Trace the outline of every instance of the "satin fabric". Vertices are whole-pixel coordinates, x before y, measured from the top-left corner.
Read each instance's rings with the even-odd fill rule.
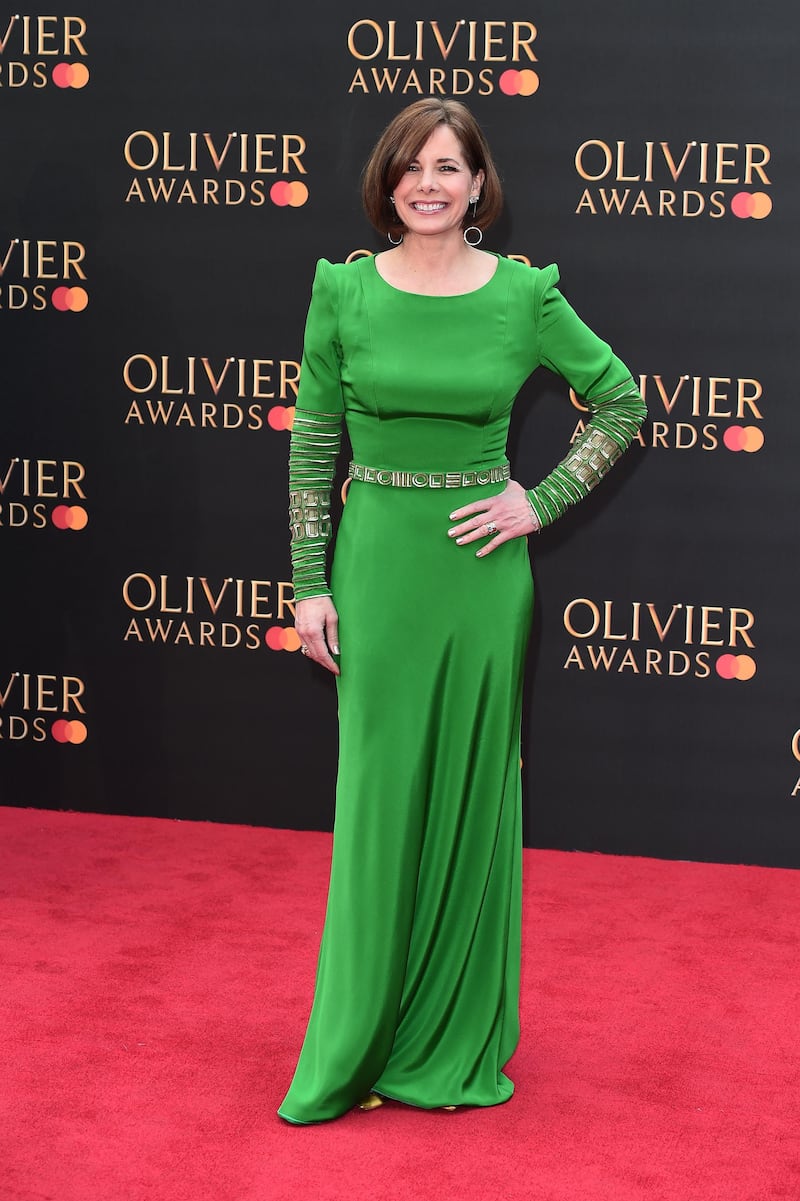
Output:
[[[340,751],[331,879],[312,1010],[296,1073],[278,1113],[291,1123],[317,1122],[340,1115],[371,1091],[418,1106],[493,1105],[509,1100],[514,1088],[503,1069],[518,1043],[521,892],[520,714],[524,659],[534,599],[525,539],[513,539],[482,560],[447,537],[453,509],[504,489],[504,483],[452,489],[402,489],[353,481],[337,536],[331,584],[340,622]],[[502,463],[512,404],[522,382],[541,361],[556,367],[581,394],[626,378],[628,370],[578,318],[556,290],[557,269],[538,271],[500,258],[493,279],[475,292],[455,297],[421,297],[394,289],[380,277],[372,258],[344,266],[319,262],[308,320],[298,407],[344,413],[356,461],[382,469],[460,471]]]

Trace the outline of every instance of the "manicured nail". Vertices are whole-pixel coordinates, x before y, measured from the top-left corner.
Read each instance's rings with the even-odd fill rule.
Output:
[[[338,644],[333,644],[332,649],[333,654],[338,655],[340,654],[340,649]]]
[[[451,521],[456,519],[456,513],[454,512],[449,515],[449,518]]]
[[[453,537],[456,533],[456,528],[452,528],[448,530],[448,535],[449,537]]]
[[[460,546],[463,542],[465,538],[461,537],[456,539],[456,543]]]
[[[480,550],[476,552],[476,557],[483,557],[485,554],[485,550]]]

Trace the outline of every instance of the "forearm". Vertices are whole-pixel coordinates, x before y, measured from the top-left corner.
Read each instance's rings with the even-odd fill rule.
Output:
[[[341,438],[341,414],[313,411],[296,408],[290,445],[289,474],[291,549],[292,570],[295,598],[299,600],[331,595],[326,576],[326,551],[331,535],[330,501],[332,484]]]
[[[552,523],[565,512],[568,506],[581,500],[599,483],[631,443],[646,415],[646,408],[632,377],[628,377],[606,392],[586,398],[591,417],[583,433],[576,439],[564,460],[536,487],[526,492],[531,506],[542,527]]]

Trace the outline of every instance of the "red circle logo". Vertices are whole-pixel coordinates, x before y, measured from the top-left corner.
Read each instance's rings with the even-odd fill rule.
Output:
[[[726,429],[723,436],[723,443],[731,452],[738,452],[755,453],[763,447],[765,439],[762,430],[758,427],[753,425],[747,426],[733,425]]]
[[[745,681],[752,679],[757,669],[754,659],[748,655],[724,654],[717,659],[716,666],[717,674],[723,679]]]
[[[270,409],[267,415],[267,421],[269,426],[276,431],[280,431],[284,430],[288,431],[292,429],[295,415],[295,407],[291,406],[287,407],[278,405]]]
[[[748,192],[742,191],[735,194],[731,199],[730,208],[734,216],[741,219],[752,218],[758,220],[764,219],[772,212],[772,199],[766,192]]]
[[[265,633],[265,642],[268,648],[275,651],[285,651],[294,652],[299,650],[301,644],[299,636],[293,627],[271,626]]]
[[[78,531],[84,529],[88,523],[88,514],[82,506],[72,506],[60,505],[55,507],[51,516],[52,523],[60,530],[71,530]]]
[[[89,69],[82,63],[70,64],[62,61],[54,67],[52,73],[53,84],[62,89],[82,89],[89,81]]]
[[[88,294],[84,288],[78,286],[72,287],[60,286],[53,291],[51,299],[54,307],[60,311],[82,312],[88,304]]]
[[[54,722],[51,728],[52,736],[58,743],[78,745],[86,741],[88,732],[86,726],[82,721],[76,720],[71,721],[60,719]]]
[[[270,192],[270,198],[277,207],[300,207],[305,204],[308,198],[308,189],[302,181],[290,181],[281,180],[272,185]]]
[[[501,92],[509,96],[529,96],[534,94],[538,89],[540,81],[536,72],[528,68],[518,69],[508,69],[501,74],[498,81],[498,85]]]

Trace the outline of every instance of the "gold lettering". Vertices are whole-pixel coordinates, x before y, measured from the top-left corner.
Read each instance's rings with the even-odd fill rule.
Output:
[[[153,134],[148,131],[140,130],[129,135],[124,145],[124,156],[127,163],[133,170],[148,170],[154,166],[159,156],[159,143]],[[152,153],[148,162],[138,162],[133,159],[133,145],[134,139],[144,138],[149,143]]]
[[[710,630],[720,630],[720,622],[711,620],[711,613],[720,615],[724,612],[721,606],[701,606],[701,607],[701,635],[700,640],[703,645],[707,645],[720,646],[724,645],[724,640],[720,638],[710,638]]]
[[[365,61],[375,58],[382,50],[384,41],[382,28],[375,20],[363,19],[352,25],[348,32],[347,44],[350,54],[355,58],[361,61]],[[356,49],[355,42],[356,31],[363,27],[367,27],[376,33],[375,49],[370,53],[361,53]]]
[[[395,42],[397,21],[393,20],[388,20],[388,33],[387,56],[390,61],[407,61],[411,59],[410,52],[406,54],[399,54],[396,50]]]
[[[507,54],[492,54],[492,47],[502,43],[502,34],[494,35],[492,31],[496,28],[500,30],[504,30],[506,26],[506,21],[486,21],[484,24],[484,60],[487,62],[500,62],[507,61]]]
[[[737,418],[742,419],[745,415],[745,405],[757,419],[763,419],[762,414],[754,402],[762,396],[762,386],[757,379],[741,378],[737,380]],[[753,390],[751,394],[747,394],[747,385],[752,385]]]
[[[737,637],[740,636],[745,645],[752,649],[754,647],[754,643],[747,632],[754,625],[754,615],[751,610],[735,608],[731,608],[730,613],[730,645],[735,646]],[[738,617],[742,617],[742,624],[739,624]]]
[[[763,169],[770,160],[770,152],[765,144],[752,144],[746,143],[745,148],[745,163],[744,182],[749,185],[753,180],[753,172],[757,173],[762,183],[769,185],[771,181]],[[756,162],[755,155],[756,151],[761,152],[760,160]]]
[[[575,665],[581,670],[585,670],[577,645],[573,645],[563,666],[564,671],[570,667],[570,666]]]
[[[520,60],[520,50],[524,50],[529,61],[536,62],[537,58],[529,46],[537,38],[537,29],[533,23],[526,21],[513,21],[512,26],[512,61],[516,62]],[[524,30],[528,33],[527,37],[522,36]]]
[[[726,157],[725,150],[738,150],[738,143],[717,143],[716,148],[716,162],[715,183],[720,184],[732,184],[740,182],[738,174],[731,177],[727,177],[723,174],[726,168],[735,168],[735,159]]]
[[[605,177],[612,168],[613,156],[610,148],[606,143],[596,140],[587,140],[579,146],[575,156],[575,163],[576,169],[581,178],[591,181],[596,181]],[[592,174],[587,171],[583,164],[584,155],[589,147],[598,147],[603,155],[604,165],[602,170],[597,174]]]
[[[661,142],[660,144],[664,158],[671,175],[673,182],[676,182],[683,171],[692,148],[692,143],[687,141],[683,155],[676,167],[668,142]]]
[[[727,394],[718,390],[718,385],[730,384],[730,378],[722,377],[709,377],[709,393],[708,416],[717,418],[722,417],[731,417],[732,413],[729,409],[721,411],[717,410],[716,405],[718,401],[724,402],[728,400]]]
[[[650,614],[655,630],[662,644],[678,610],[683,607],[681,603],[673,604],[669,617],[663,627],[653,603],[648,603],[647,609]]]
[[[271,581],[253,580],[251,582],[250,616],[256,618],[271,618],[273,615],[270,609],[262,609],[261,606],[271,604],[268,593],[271,586]]]
[[[597,606],[590,600],[586,598],[578,598],[570,601],[564,612],[563,618],[564,626],[571,636],[577,638],[584,638],[591,637],[598,629],[600,625],[600,612]],[[590,628],[585,631],[579,631],[573,627],[573,611],[578,606],[586,606],[590,611],[592,618]]]

